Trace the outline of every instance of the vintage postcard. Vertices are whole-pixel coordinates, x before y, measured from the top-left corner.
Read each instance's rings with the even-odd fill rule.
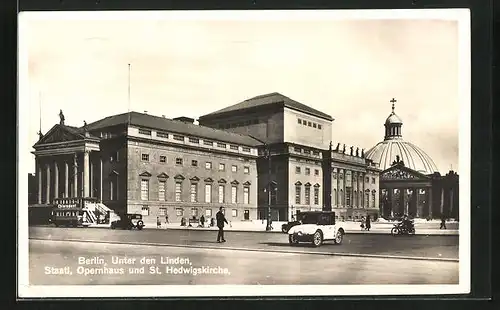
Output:
[[[82,12],[32,12],[19,14],[19,113],[18,297],[316,296],[437,294],[468,293],[470,278],[470,14],[468,10],[434,10]]]

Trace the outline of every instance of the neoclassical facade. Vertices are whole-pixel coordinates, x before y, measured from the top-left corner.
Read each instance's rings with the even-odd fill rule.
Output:
[[[333,118],[329,115],[277,93],[272,93],[249,99],[221,110],[200,117],[198,126],[194,119],[183,117],[172,119],[134,112],[113,115],[79,127],[67,126],[61,110],[61,122],[55,125],[35,143],[37,198],[38,204],[51,204],[56,198],[94,197],[116,212],[142,213],[145,219],[168,216],[171,221],[194,216],[213,217],[220,206],[225,207],[228,220],[250,220],[267,218],[270,204],[270,215],[273,220],[287,221],[298,211],[311,210],[335,210],[339,219],[355,219],[367,214],[377,215],[379,207],[377,197],[379,190],[379,170],[376,164],[365,156],[363,151],[353,147],[332,148],[332,128]]]

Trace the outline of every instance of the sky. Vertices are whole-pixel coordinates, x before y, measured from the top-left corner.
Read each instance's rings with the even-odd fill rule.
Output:
[[[26,107],[29,114],[28,143],[30,147],[37,141],[40,122],[43,134],[59,121],[59,109],[63,110],[67,125],[78,126],[112,115],[132,110],[170,118],[185,116],[195,118],[258,95],[277,92],[333,116],[333,142],[357,146],[366,150],[383,140],[385,120],[391,111],[391,98],[397,98],[395,111],[403,121],[402,138],[417,145],[430,155],[443,175],[451,169],[459,172],[459,114],[461,109],[459,99],[459,34],[457,21],[433,19],[328,19],[324,18],[280,19],[229,19],[205,18],[165,19],[144,17],[140,19],[114,18],[65,18],[24,19],[24,30],[20,35],[27,47],[27,73],[25,89]],[[29,165],[29,173],[35,170],[34,156],[29,148],[20,159]],[[130,62],[130,101],[128,95]]]

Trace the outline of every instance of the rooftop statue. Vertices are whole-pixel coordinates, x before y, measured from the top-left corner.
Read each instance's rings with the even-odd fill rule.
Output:
[[[64,115],[62,111],[62,109],[60,109],[59,118],[60,116],[60,125],[64,125],[65,119]]]

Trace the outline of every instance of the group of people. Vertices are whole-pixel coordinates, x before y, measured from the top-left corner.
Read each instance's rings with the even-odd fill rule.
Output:
[[[223,210],[223,207],[220,207],[218,213],[217,211],[215,219],[218,229],[217,242],[219,243],[226,242],[225,238],[224,237],[224,228],[225,224],[229,224],[229,223],[225,217]],[[199,221],[201,227],[204,227],[205,223],[205,218],[202,214]],[[160,217],[157,217],[157,228],[161,228],[161,222]],[[165,225],[169,223],[169,219],[167,214],[165,217]],[[210,224],[213,226],[213,223]],[[213,222],[213,217],[212,220]]]
[[[369,215],[365,218],[363,215],[360,225],[362,231],[363,230],[369,231],[371,227],[371,219]]]

